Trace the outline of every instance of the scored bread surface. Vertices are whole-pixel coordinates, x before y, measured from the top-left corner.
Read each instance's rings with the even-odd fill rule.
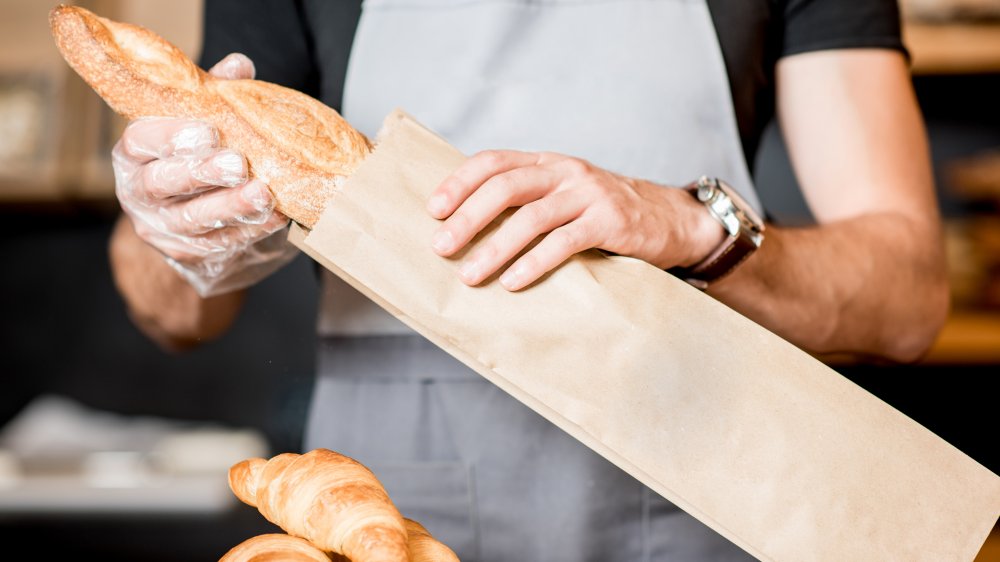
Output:
[[[201,70],[179,49],[148,29],[103,18],[77,6],[58,6],[50,13],[50,25],[60,52],[74,70],[117,112],[130,119],[145,117],[171,117],[201,119],[218,128],[222,144],[240,152],[247,158],[251,174],[267,183],[275,198],[277,210],[306,227],[313,227],[327,202],[372,149],[368,139],[348,124],[335,110],[300,92],[264,81],[218,79]]]

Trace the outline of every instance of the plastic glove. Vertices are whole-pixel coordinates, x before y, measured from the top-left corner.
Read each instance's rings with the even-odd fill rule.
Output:
[[[130,218],[138,236],[162,253],[170,265],[177,271],[204,297],[241,289],[257,282],[290,261],[298,253],[282,232],[290,220],[274,210],[274,201],[266,185],[258,179],[249,180],[246,160],[240,153],[221,147],[218,131],[209,124],[198,120],[166,118],[142,118],[131,122],[113,149],[112,156],[118,201]],[[243,55],[233,54],[220,61],[210,72],[221,78],[253,78],[253,63]]]

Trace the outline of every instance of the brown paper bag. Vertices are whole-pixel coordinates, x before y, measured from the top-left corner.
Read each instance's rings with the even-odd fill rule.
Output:
[[[295,227],[290,238],[303,250],[426,337],[657,492],[763,561],[972,561],[1000,512],[1000,479],[971,458],[802,351],[687,284],[639,260],[585,251],[526,291],[508,293],[494,278],[474,289],[457,281],[457,259],[443,259],[430,251],[430,239],[438,223],[425,212],[426,196],[465,158],[460,152],[398,110],[387,118],[376,149],[332,201],[311,233]]]

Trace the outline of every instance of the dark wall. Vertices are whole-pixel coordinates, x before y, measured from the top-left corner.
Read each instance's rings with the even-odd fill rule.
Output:
[[[0,334],[3,350],[4,391],[0,395],[0,423],[4,422],[34,396],[41,393],[59,393],[81,401],[87,406],[132,415],[151,415],[198,421],[203,420],[261,429],[277,450],[296,450],[313,373],[317,282],[312,264],[304,256],[251,290],[245,307],[232,330],[222,338],[180,355],[162,351],[132,325],[111,280],[106,247],[116,214],[114,209],[87,207],[0,209],[0,254],[3,258],[0,292],[4,300]]]
[[[117,209],[69,206],[60,208],[0,209],[0,255],[3,261],[0,285],[4,313],[0,320],[0,369],[3,379],[0,395],[0,425],[6,422],[32,398],[45,392],[68,396],[91,408],[138,416],[154,416],[258,429],[267,437],[273,452],[297,451],[314,371],[316,280],[313,264],[303,257],[250,291],[245,307],[232,331],[221,339],[184,354],[165,353],[140,334],[131,323],[111,280],[106,247]],[[37,560],[76,558],[111,562],[146,561],[218,560],[227,550],[254,535],[281,531],[248,506],[236,502],[228,511],[212,515],[124,515],[0,516],[0,541],[14,551],[23,546]],[[51,556],[38,546],[52,545]]]

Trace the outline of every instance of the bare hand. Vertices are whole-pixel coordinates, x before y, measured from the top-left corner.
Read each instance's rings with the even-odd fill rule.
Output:
[[[426,206],[433,217],[445,220],[431,241],[436,254],[449,257],[464,247],[507,208],[520,207],[496,232],[472,249],[460,269],[459,277],[468,285],[480,284],[542,235],[542,239],[504,271],[499,282],[509,290],[518,290],[530,284],[577,253],[592,248],[641,259],[662,268],[696,263],[722,241],[723,231],[691,197],[682,191],[612,173],[580,159],[553,153],[506,151],[484,151],[470,158],[434,190]]]

